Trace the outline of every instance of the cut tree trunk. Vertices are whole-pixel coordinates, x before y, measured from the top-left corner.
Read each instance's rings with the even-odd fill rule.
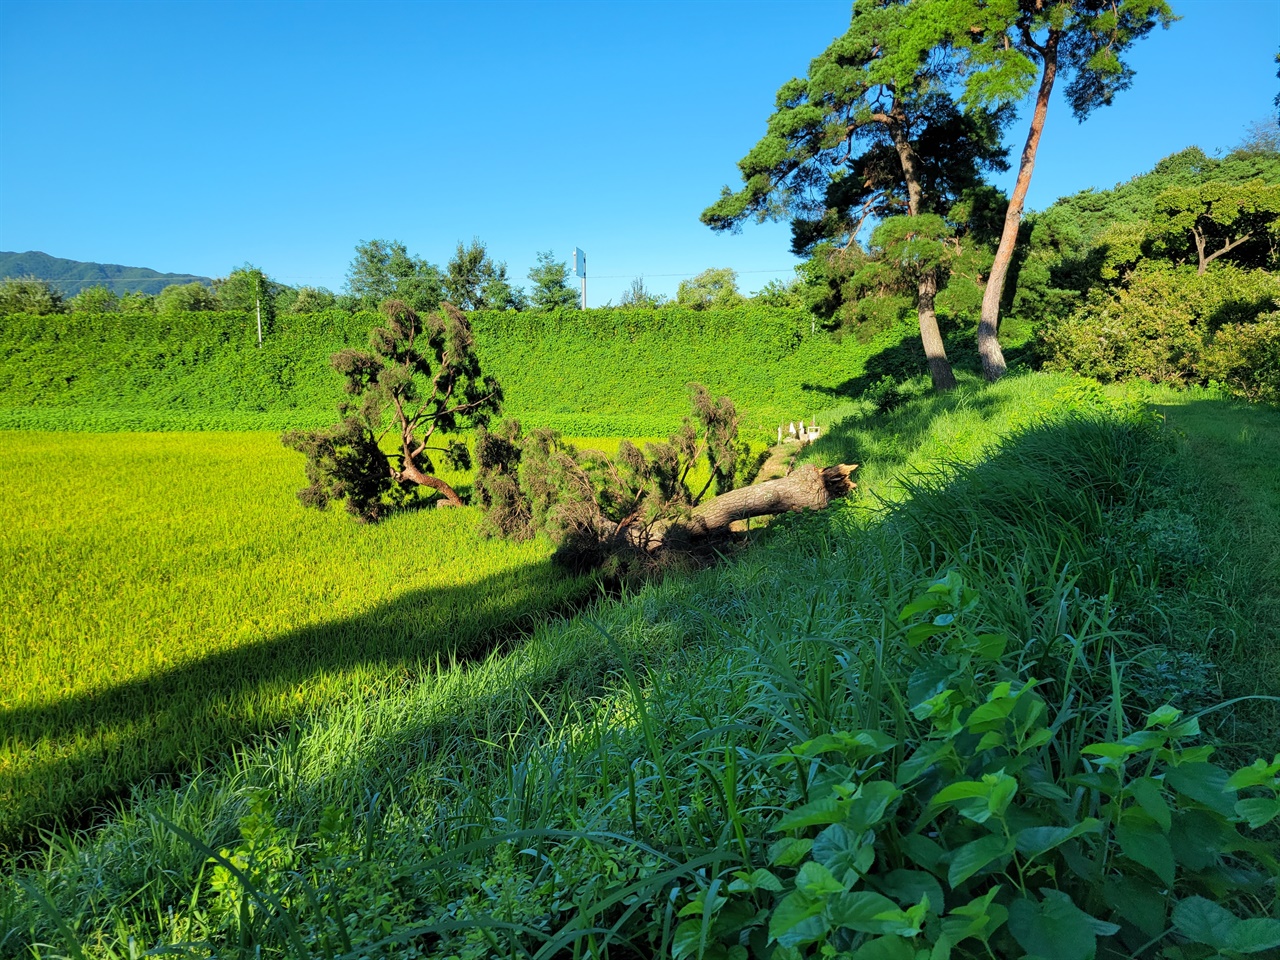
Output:
[[[1032,178],[1038,146],[1042,135],[1057,68],[1057,54],[1061,33],[1051,29],[1042,50],[1043,72],[1029,131],[1020,160],[1018,173],[1007,211],[1000,240],[983,296],[978,334],[978,346],[985,379],[995,381],[1006,372],[1006,365],[998,339],[999,312],[1005,283],[1015,248],[1026,197]]]
[[[850,478],[857,465],[839,465],[823,468],[807,463],[788,476],[733,490],[696,507],[689,519],[660,524],[648,529],[626,528],[618,533],[631,545],[652,554],[663,548],[677,545],[690,546],[728,533],[732,524],[744,519],[812,509],[825,509],[833,499],[844,497],[857,486]]]

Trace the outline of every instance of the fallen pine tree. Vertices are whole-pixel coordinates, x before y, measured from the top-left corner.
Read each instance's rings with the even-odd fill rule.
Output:
[[[469,448],[456,434],[476,429],[476,497],[491,533],[519,540],[544,531],[557,543],[557,559],[575,569],[612,568],[617,572],[673,554],[694,552],[728,536],[738,521],[825,506],[853,489],[849,464],[822,469],[809,464],[786,476],[750,486],[765,460],[738,438],[739,416],[729,397],[714,398],[702,385],[691,385],[692,413],[667,441],[638,447],[624,440],[615,456],[568,444],[553,430],[524,431],[513,419],[489,432],[489,418],[501,410],[501,385],[481,371],[467,317],[448,304],[425,319],[399,300],[383,304],[386,322],[372,329],[368,350],[345,349],[333,355],[331,365],[343,376],[346,399],[339,403],[340,421],[327,429],[286,432],[282,442],[305,455],[309,486],[298,493],[302,504],[323,509],[331,502],[345,502],[348,512],[366,523],[408,503],[422,487],[436,492],[440,506],[462,506],[463,498],[436,474],[435,457],[464,469],[472,464]],[[383,450],[383,440],[393,440],[391,453]],[[706,474],[696,492],[689,484]]]
[[[766,456],[752,456],[748,445],[738,440],[738,415],[730,398],[713,399],[704,386],[692,385],[693,413],[666,442],[645,444],[644,451],[624,440],[615,456],[568,444],[555,431],[535,430],[525,435],[518,421],[506,421],[493,432],[481,429],[477,442],[477,498],[486,512],[490,532],[517,539],[545,531],[557,544],[556,559],[575,569],[611,567],[617,574],[638,563],[649,564],[669,554],[695,552],[728,537],[741,520],[809,509],[823,509],[856,487],[850,478],[857,465],[804,466],[786,476],[750,485]],[[695,493],[689,482],[705,463],[706,479]]]

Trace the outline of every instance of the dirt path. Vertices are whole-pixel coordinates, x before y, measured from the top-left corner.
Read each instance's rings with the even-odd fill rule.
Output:
[[[769,456],[754,482],[758,483],[788,475],[794,467],[795,458],[803,447],[798,443],[785,441],[772,447],[769,452]]]

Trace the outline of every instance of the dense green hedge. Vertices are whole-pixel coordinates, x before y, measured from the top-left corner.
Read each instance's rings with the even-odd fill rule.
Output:
[[[1156,264],[1136,270],[1128,286],[1107,295],[1098,295],[1080,309],[1063,318],[1050,318],[1040,330],[1040,346],[1047,368],[1079,372],[1105,382],[1134,379],[1178,385],[1217,383],[1241,398],[1280,403],[1280,280],[1265,270],[1244,270],[1228,265],[1213,265],[1201,276],[1191,267],[1174,268]]]
[[[771,431],[778,423],[811,415],[843,399],[872,356],[904,346],[917,350],[911,325],[899,325],[866,344],[816,331],[807,312],[750,305],[723,311],[605,309],[538,313],[480,312],[473,317],[482,364],[505,385],[507,413],[575,435],[648,435],[669,432],[688,409],[687,382],[698,381],[738,402],[748,430]],[[339,348],[363,345],[376,314],[331,312],[278,317],[259,348],[252,314],[207,312],[163,316],[118,314],[0,317],[0,428],[109,430],[279,429],[332,422],[340,384],[327,359]]]

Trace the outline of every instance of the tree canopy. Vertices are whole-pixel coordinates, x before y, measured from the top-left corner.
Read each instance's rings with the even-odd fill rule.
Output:
[[[471,466],[468,446],[451,434],[482,426],[501,408],[502,389],[493,378],[482,374],[469,322],[461,311],[446,302],[440,311],[423,318],[406,303],[392,300],[382,304],[386,322],[371,331],[368,350],[346,349],[332,355],[332,366],[342,375],[348,399],[339,403],[340,422],[326,429],[286,432],[281,441],[304,455],[309,486],[298,493],[302,504],[323,509],[332,501],[345,501],[347,510],[362,521],[378,520],[387,509],[403,502],[415,486],[426,486],[440,493],[448,504],[461,505],[462,500],[449,484],[437,476],[433,455],[442,456],[459,468]],[[385,453],[379,444],[390,435],[395,439],[395,452]]]
[[[533,309],[544,310],[567,308],[574,308],[580,305],[579,293],[572,288],[569,283],[570,270],[566,261],[556,260],[552,250],[537,253],[535,266],[529,271],[528,276],[533,284],[529,294],[529,302]]]
[[[857,0],[849,29],[811,63],[806,77],[793,79],[781,87],[765,135],[739,164],[744,186],[736,192],[724,187],[720,200],[702,213],[702,221],[714,229],[736,229],[747,219],[791,219],[793,253],[810,253],[826,242],[828,255],[853,249],[865,224],[894,217],[945,216],[966,193],[980,185],[983,171],[1004,168],[1004,153],[998,141],[1008,108],[962,112],[947,92],[957,75],[953,60],[920,46],[911,4]],[[954,384],[933,308],[940,281],[941,251],[932,268],[920,269],[918,261],[909,262],[925,351],[935,388],[946,389]],[[927,232],[903,230],[916,238],[918,252],[926,235],[941,243],[936,220]]]
[[[348,289],[361,308],[373,310],[387,300],[396,299],[418,312],[429,312],[439,305],[444,296],[443,277],[438,267],[422,259],[410,255],[405,245],[399,241],[372,240],[358,244],[347,275]]]
[[[1115,94],[1131,86],[1135,70],[1123,59],[1133,44],[1158,26],[1168,27],[1175,19],[1167,0],[1022,0],[1016,3],[981,0],[948,0],[936,3],[909,3],[903,42],[896,52],[900,72],[939,53],[956,56],[963,78],[962,102],[970,113],[1012,107],[1024,99],[1038,83],[1032,117],[998,245],[984,291],[977,339],[985,376],[994,380],[1006,370],[997,335],[1000,307],[1054,84],[1060,72],[1067,78],[1065,93],[1076,119],[1083,121],[1094,109],[1111,104]]]
[[[33,277],[20,277],[0,279],[0,313],[11,314],[24,313],[36,315],[46,315],[60,312],[64,307],[63,297],[51,284]]]
[[[220,302],[214,290],[197,281],[187,284],[176,284],[165,287],[155,299],[155,310],[161,314],[173,314],[214,310],[219,308]]]
[[[676,300],[678,306],[701,310],[733,307],[745,301],[737,286],[737,272],[727,268],[711,268],[700,273],[692,278],[682,280],[678,286]]]
[[[507,263],[492,260],[484,243],[474,237],[470,244],[466,245],[459,241],[453,258],[448,262],[444,279],[444,293],[449,302],[463,310],[498,309],[522,309],[525,304],[525,297],[522,289],[511,284],[507,275]]]
[[[99,285],[86,287],[68,301],[66,306],[74,313],[96,314],[117,312],[120,308],[120,297],[108,287]]]
[[[1215,181],[1194,186],[1170,188],[1157,196],[1150,236],[1153,249],[1177,260],[1194,259],[1199,273],[1203,275],[1209,263],[1234,252],[1242,259],[1264,265],[1274,264],[1280,239],[1280,184],[1256,179],[1240,185]]]

